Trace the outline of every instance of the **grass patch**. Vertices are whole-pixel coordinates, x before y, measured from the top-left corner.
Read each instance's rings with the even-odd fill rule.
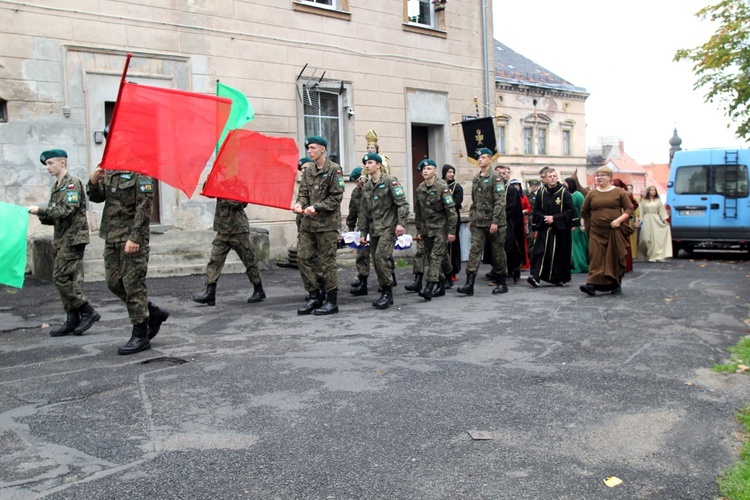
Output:
[[[725,472],[723,476],[717,480],[722,498],[729,500],[746,500],[750,499],[750,405],[748,405],[738,413],[737,420],[744,426],[745,441],[740,452],[740,458],[739,462]]]
[[[750,337],[743,337],[737,345],[727,348],[731,355],[728,363],[715,365],[712,369],[717,372],[727,373],[728,372],[735,373],[733,372],[742,371],[739,365],[750,366]]]
[[[404,258],[397,258],[399,259],[395,259],[394,263],[396,268],[404,268],[411,267],[411,264]]]

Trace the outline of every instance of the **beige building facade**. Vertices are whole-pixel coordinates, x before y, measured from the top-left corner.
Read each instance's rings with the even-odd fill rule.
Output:
[[[346,0],[71,0],[63,4],[56,0],[0,1],[0,200],[21,205],[46,203],[52,181],[37,159],[41,151],[54,147],[68,150],[71,174],[85,179],[100,161],[105,147],[100,133],[111,116],[126,55],[132,53],[128,81],[214,95],[217,80],[246,94],[254,108],[255,119],[243,127],[269,135],[295,138],[303,156],[304,136],[322,133],[330,142],[329,155],[342,166],[346,174],[359,164],[366,147],[365,135],[370,128],[377,132],[381,149],[389,157],[391,170],[407,188],[411,203],[419,178],[414,167],[425,156],[458,166],[460,177],[469,178],[473,172],[460,153],[461,139],[452,126],[475,96],[492,103],[495,95],[486,98],[486,88],[492,92],[492,1],[375,0],[363,3]],[[154,214],[155,232],[204,231],[212,224],[214,202],[196,193],[192,198],[159,181],[159,199]],[[284,256],[297,237],[292,212],[253,205],[247,209],[252,225],[269,230],[272,258]],[[100,207],[89,202],[89,217],[92,230],[98,230]],[[31,219],[30,236],[50,231]]]
[[[540,66],[495,40],[496,89],[495,106],[499,158],[498,163],[510,166],[512,177],[521,180],[525,190],[529,180],[538,180],[540,169],[546,166],[557,168],[560,180],[575,175],[586,186],[585,102],[589,94],[584,89],[574,85]]]

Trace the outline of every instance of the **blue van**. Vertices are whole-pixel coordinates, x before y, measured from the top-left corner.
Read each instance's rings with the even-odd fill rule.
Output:
[[[750,180],[748,176],[750,161],[750,149],[704,149],[676,152],[671,163],[667,195],[667,207],[671,212],[671,226],[673,253],[676,258],[680,249],[690,252],[695,248],[714,248],[750,250]]]

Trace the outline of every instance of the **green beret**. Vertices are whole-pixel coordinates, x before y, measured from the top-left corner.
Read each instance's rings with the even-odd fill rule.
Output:
[[[482,155],[485,154],[492,156],[493,156],[493,152],[490,149],[486,148],[479,148],[481,149],[477,149],[475,153],[475,157],[478,158]]]
[[[362,161],[364,165],[368,160],[373,160],[377,162],[382,164],[382,157],[379,155],[375,153],[366,153],[363,157]]]
[[[307,157],[302,157],[304,158],[300,158],[298,162],[298,170],[302,170],[302,166],[307,163],[311,163],[314,161]]]
[[[66,151],[59,149],[52,149],[42,152],[40,156],[40,162],[45,165],[47,159],[56,158],[68,158]]]
[[[309,136],[305,141],[305,145],[306,149],[310,144],[318,144],[327,148],[328,146],[328,141],[324,138],[321,136]]]
[[[351,172],[349,176],[350,180],[358,180],[361,176],[363,169],[360,167],[355,167]]]
[[[430,165],[434,167],[437,167],[436,163],[434,160],[430,159],[423,159],[419,164],[417,168],[420,173],[425,165]]]
[[[529,185],[536,186],[540,185],[540,181],[538,180],[529,180],[528,183]]]

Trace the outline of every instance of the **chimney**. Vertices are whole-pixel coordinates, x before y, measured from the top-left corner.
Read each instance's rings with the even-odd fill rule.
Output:
[[[624,140],[619,140],[619,151],[622,153],[624,153]]]

